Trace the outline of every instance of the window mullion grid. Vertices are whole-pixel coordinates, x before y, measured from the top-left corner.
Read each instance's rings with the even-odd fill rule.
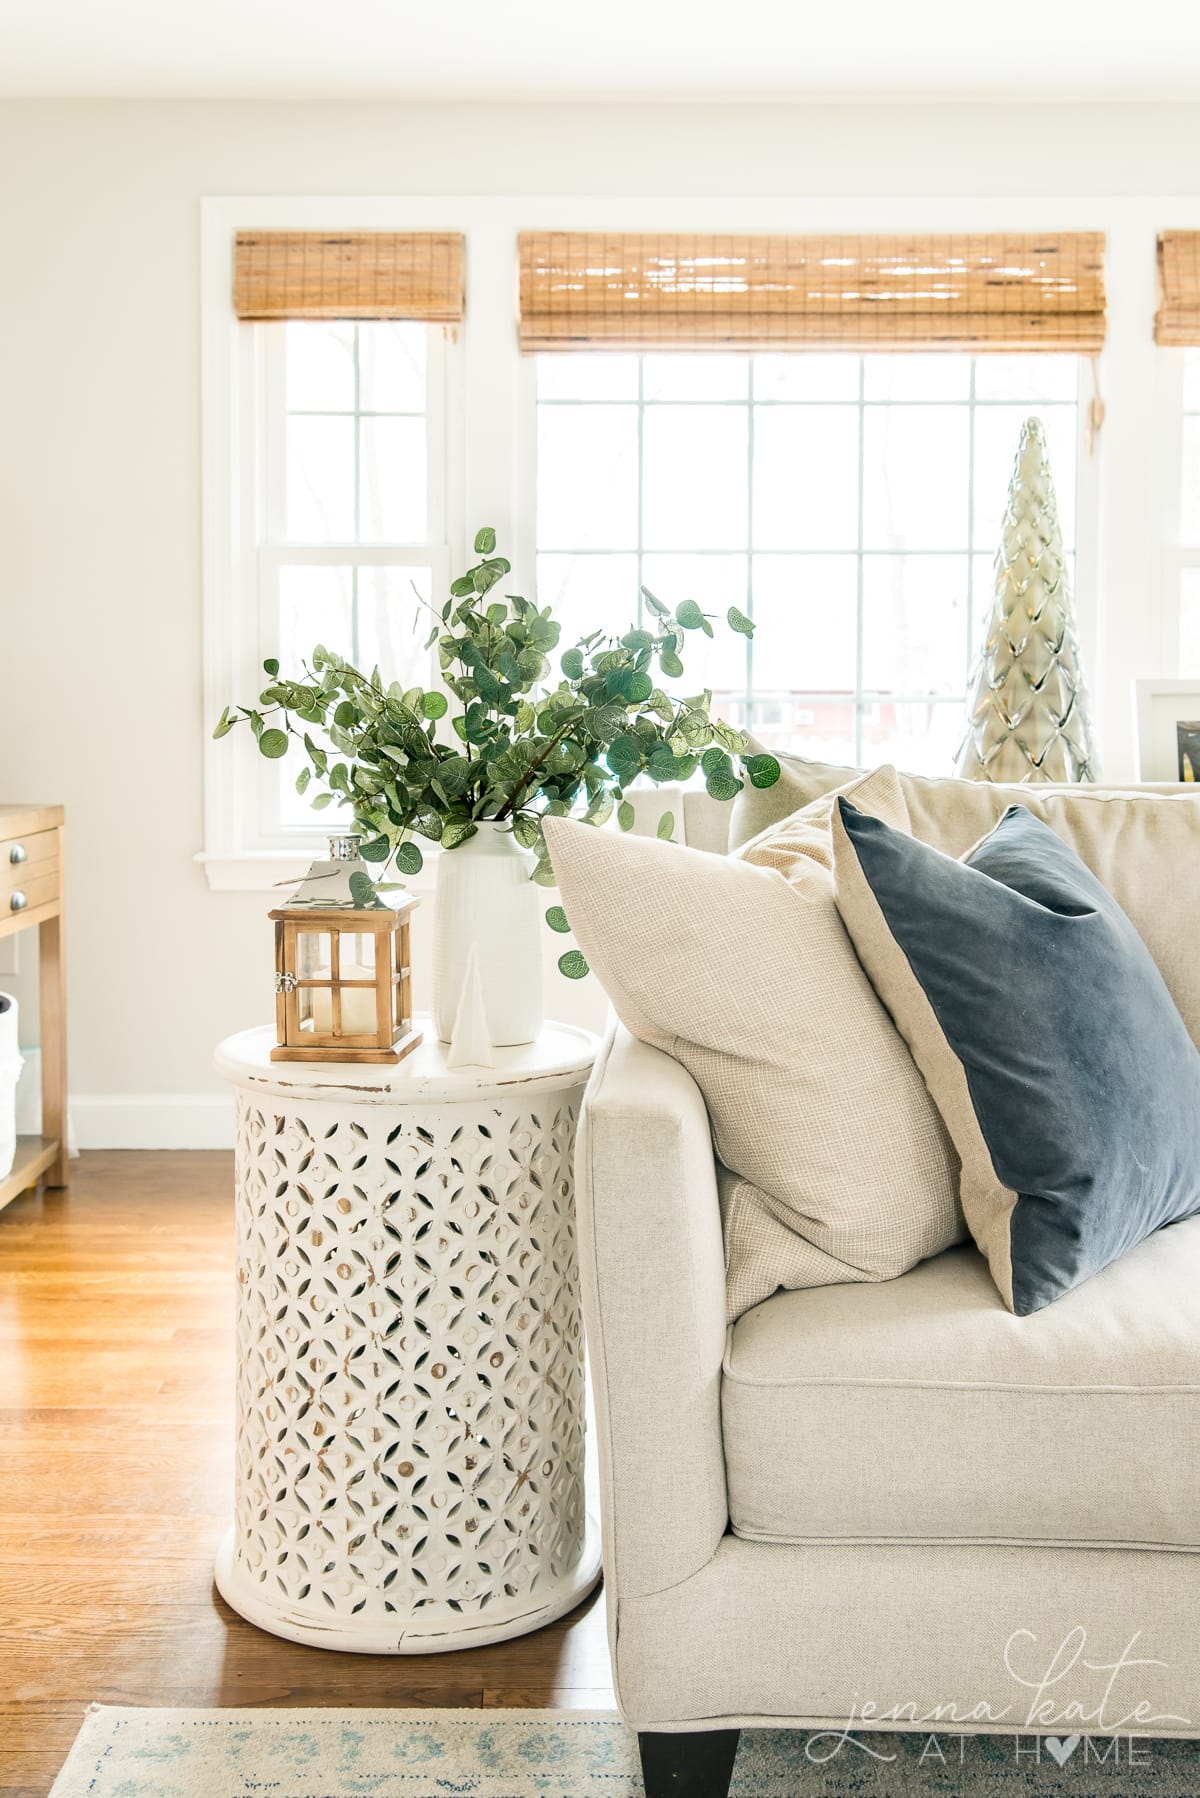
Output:
[[[353,325],[353,404],[354,408],[353,427],[353,495],[354,539],[356,544],[361,543],[361,433],[362,425],[360,359],[360,324]],[[351,626],[352,660],[357,667],[359,660],[360,625],[359,612],[359,566],[357,558],[351,563]]]
[[[644,426],[645,412],[644,389],[644,359],[640,354],[637,359],[637,444],[636,497],[637,501],[636,534],[637,627],[642,629],[645,609],[643,597],[644,565],[643,523],[644,503]]]
[[[856,765],[862,765],[863,717],[864,617],[864,503],[865,481],[865,357],[859,356],[858,431],[858,480],[856,526],[856,625],[854,719],[854,760]]]
[[[746,614],[753,622],[754,616],[754,495],[755,465],[755,359],[751,355],[748,359],[747,447],[747,503]],[[753,705],[754,681],[753,637],[752,633],[745,643],[745,698],[743,724],[748,729],[753,721],[757,721]]]
[[[976,359],[973,355],[970,359],[968,405],[969,410],[968,459],[966,634],[966,656],[964,668],[964,686],[971,666],[974,642],[975,601],[974,596],[974,490],[975,468],[976,392]]]

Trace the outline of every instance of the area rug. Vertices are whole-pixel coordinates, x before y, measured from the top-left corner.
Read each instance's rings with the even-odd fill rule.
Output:
[[[642,1798],[635,1737],[615,1715],[583,1712],[453,1710],[321,1711],[144,1710],[95,1707],[89,1715],[49,1798]],[[822,1735],[776,1731],[745,1732],[734,1771],[732,1798],[992,1798],[1195,1798],[1200,1792],[1200,1743],[1110,1738],[848,1734],[835,1730]]]

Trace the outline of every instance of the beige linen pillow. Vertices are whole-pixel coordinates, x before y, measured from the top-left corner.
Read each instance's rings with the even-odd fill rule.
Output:
[[[748,781],[732,802],[728,844],[731,853],[739,850],[761,834],[818,799],[846,786],[862,777],[864,770],[831,764],[763,748],[753,736],[748,735],[746,754],[772,753],[780,764],[780,780],[770,788],[756,789]]]
[[[1200,788],[1185,785],[1175,789],[1103,789],[1091,786],[1020,786],[898,775],[912,836],[959,859],[994,828],[1013,802],[1022,805],[1066,841],[1126,913],[1145,942],[1194,1041],[1200,1047],[1200,961],[1181,922],[1177,896],[1200,887]],[[790,878],[798,859],[828,854],[830,813],[839,793],[831,792],[787,818],[768,827],[734,853],[755,866],[773,867]],[[852,798],[854,785],[838,790]]]
[[[734,1318],[778,1288],[890,1279],[963,1238],[957,1157],[911,1055],[870,985],[836,912],[828,851],[815,840],[828,825],[813,826],[816,854],[798,857],[790,880],[767,868],[562,820],[546,819],[547,840],[567,914],[579,943],[627,1028],[685,1065],[705,1094],[722,1174],[729,1316]],[[907,828],[895,771],[885,768],[853,784],[853,803],[900,828]]]
[[[1090,786],[1004,785],[971,781],[953,776],[931,777],[899,773],[899,783],[907,805],[913,835],[958,857],[990,830],[1013,802],[1029,806],[1037,816],[1040,800],[1061,793],[1076,797],[1135,793],[1141,796],[1186,795],[1200,802],[1200,787],[1179,784]],[[756,789],[748,782],[732,803],[728,841],[730,850],[738,850],[797,811],[860,777],[863,771],[769,750],[751,736],[748,740],[747,754],[772,753],[780,763],[781,779],[770,788]]]

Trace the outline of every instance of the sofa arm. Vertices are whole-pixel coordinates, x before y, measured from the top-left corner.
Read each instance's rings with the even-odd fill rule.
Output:
[[[616,1026],[607,1037],[585,1095],[578,1142],[578,1210],[583,1302],[597,1415],[605,1564],[610,1597],[626,1599],[671,1587],[697,1572],[713,1556],[728,1520],[720,1414],[720,1379],[726,1332],[725,1271],[715,1169],[707,1112],[700,1091],[682,1065]]]

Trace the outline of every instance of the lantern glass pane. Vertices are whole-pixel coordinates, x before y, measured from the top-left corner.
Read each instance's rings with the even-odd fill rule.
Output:
[[[301,1031],[328,1034],[332,1026],[331,991],[331,944],[329,932],[302,930],[296,933],[296,975],[300,981],[317,981],[325,984],[317,986],[300,986],[297,991],[297,1009]]]
[[[316,979],[328,983],[331,978],[331,949],[330,936],[327,931],[315,931],[303,930],[296,933],[296,976],[303,980]]]
[[[364,980],[375,980],[375,943],[374,932],[343,932],[340,937],[340,969],[342,979],[347,981]]]

